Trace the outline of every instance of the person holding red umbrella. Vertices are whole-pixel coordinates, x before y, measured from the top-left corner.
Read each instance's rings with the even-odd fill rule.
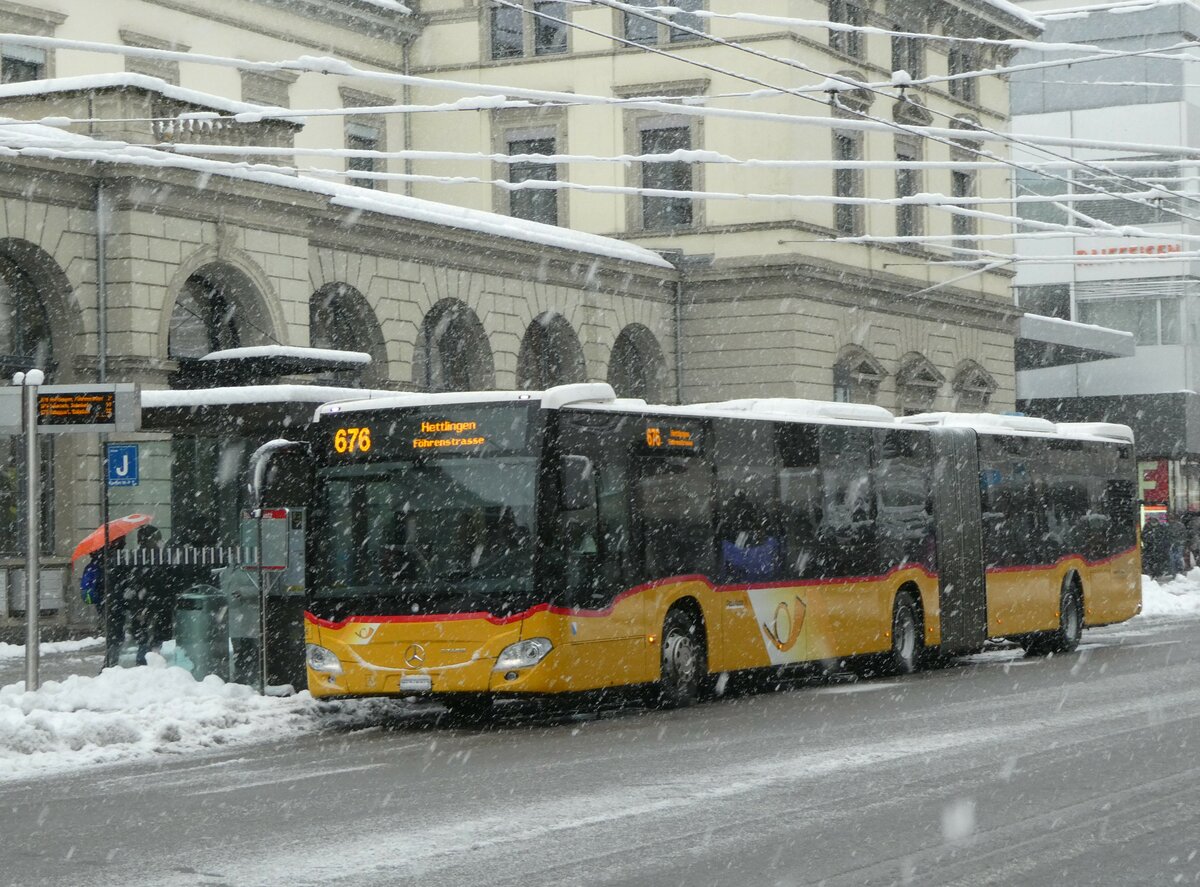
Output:
[[[106,641],[105,668],[119,664],[120,652],[125,642],[126,614],[126,583],[118,577],[111,576],[106,568],[105,545],[110,556],[125,547],[127,534],[138,528],[149,524],[153,519],[153,515],[133,514],[109,522],[96,529],[77,545],[72,556],[73,561],[90,554],[91,559],[81,575],[81,595],[85,603],[95,604],[105,635]]]

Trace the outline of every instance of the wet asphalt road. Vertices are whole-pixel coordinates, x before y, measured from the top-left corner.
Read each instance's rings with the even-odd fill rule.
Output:
[[[538,715],[488,728],[448,728],[427,716],[364,715],[301,740],[0,786],[0,885],[94,885],[675,885],[1120,885],[1200,883],[1200,621],[1148,622],[1089,632],[1079,653],[1047,660],[1025,659],[1015,650],[995,650],[953,667],[901,679],[805,681],[781,691],[740,695],[678,712],[610,712],[597,716]]]

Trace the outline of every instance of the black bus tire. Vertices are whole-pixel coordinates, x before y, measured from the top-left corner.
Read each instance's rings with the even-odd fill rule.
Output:
[[[1082,636],[1084,618],[1082,596],[1079,589],[1078,580],[1072,580],[1063,591],[1060,606],[1060,624],[1058,630],[1054,632],[1050,650],[1056,653],[1070,653],[1077,649]]]
[[[661,672],[657,690],[657,704],[663,708],[687,707],[697,701],[707,673],[706,646],[703,629],[682,609],[675,609],[669,612],[664,623],[661,641]]]
[[[914,601],[908,593],[902,593],[896,596],[893,611],[891,641],[891,650],[887,657],[887,670],[894,674],[911,674],[919,668],[923,654],[923,627]]]
[[[1054,653],[1069,653],[1077,648],[1082,635],[1083,617],[1082,597],[1077,579],[1071,578],[1066,583],[1060,598],[1059,625],[1057,629],[1029,634],[1018,639],[1028,656],[1043,656]]]

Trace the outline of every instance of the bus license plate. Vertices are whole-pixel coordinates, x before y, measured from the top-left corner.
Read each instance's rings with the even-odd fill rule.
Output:
[[[400,690],[408,692],[429,692],[432,688],[432,681],[430,676],[426,675],[414,675],[410,676],[403,676],[400,680]]]

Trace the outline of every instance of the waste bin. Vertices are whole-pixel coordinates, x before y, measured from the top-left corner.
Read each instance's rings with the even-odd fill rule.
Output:
[[[213,673],[225,680],[229,680],[229,651],[228,606],[225,594],[219,589],[210,585],[196,585],[177,597],[175,609],[175,630],[176,648],[188,661],[177,663],[188,668],[198,680]]]

